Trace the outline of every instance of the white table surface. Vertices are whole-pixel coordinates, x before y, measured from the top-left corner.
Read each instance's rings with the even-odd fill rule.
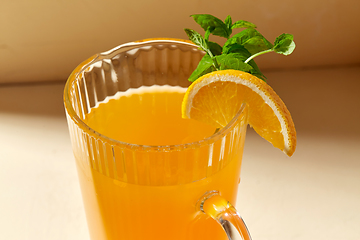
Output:
[[[237,207],[244,218],[252,234],[253,240],[306,240],[313,239],[360,240],[360,66],[355,67],[311,70],[276,72],[268,72],[268,82],[283,99],[292,113],[298,134],[298,147],[293,157],[289,158],[250,130],[246,140],[239,197]],[[89,240],[83,207],[62,102],[63,83],[46,84],[6,85],[0,87],[0,239],[13,240]]]

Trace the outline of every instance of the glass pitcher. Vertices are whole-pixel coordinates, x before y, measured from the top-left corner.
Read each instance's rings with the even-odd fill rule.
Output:
[[[88,126],[86,118],[90,111],[108,98],[120,92],[124,92],[144,86],[163,85],[186,87],[190,85],[188,78],[204,54],[198,47],[188,41],[175,39],[150,39],[124,44],[104,53],[96,54],[79,65],[70,76],[65,87],[64,100],[70,135],[77,167],[91,240],[130,240],[169,239],[173,240],[196,239],[239,239],[250,240],[251,238],[244,222],[233,206],[236,202],[247,123],[247,108],[243,105],[236,116],[225,128],[221,129],[209,137],[195,142],[172,145],[139,145],[120,141],[107,136]]]

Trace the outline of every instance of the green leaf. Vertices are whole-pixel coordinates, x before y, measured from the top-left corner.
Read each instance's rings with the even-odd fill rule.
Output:
[[[191,75],[188,80],[192,82],[193,82],[199,78],[200,77],[206,74],[216,70],[214,66],[213,67],[213,62],[212,58],[208,55],[206,54],[200,61],[197,67]]]
[[[232,19],[230,15],[223,21],[209,14],[196,14],[191,16],[205,31],[204,37],[195,31],[190,29],[184,29],[190,40],[207,53],[201,60],[198,66],[189,78],[189,81],[194,81],[205,74],[216,70],[233,69],[244,71],[256,76],[265,81],[266,77],[261,72],[259,68],[253,59],[260,55],[274,51],[280,54],[288,55],[292,53],[295,47],[292,34],[283,34],[276,38],[273,46],[267,39],[256,30],[256,25],[252,23],[242,20],[232,23]],[[228,38],[223,47],[216,43],[209,41],[210,34]],[[232,30],[237,28],[247,28],[230,38]]]
[[[238,20],[240,21],[236,21],[231,27],[231,29],[240,28],[256,28],[256,25],[250,22],[242,20]]]
[[[224,54],[216,57],[217,60],[220,65],[220,70],[231,69],[239,70],[243,71],[248,72],[252,69],[254,69],[248,64],[244,63],[242,59],[242,55],[238,53],[231,53],[229,54]]]
[[[231,33],[230,29],[228,29],[227,25],[221,20],[211,15],[207,14],[194,14],[196,15],[191,15],[198,24],[206,31],[208,28],[209,27],[214,27],[214,29],[212,32],[213,35],[215,35],[227,38],[231,35]]]
[[[261,36],[255,36],[251,38],[250,38],[244,43],[244,47],[252,54],[253,54],[266,50],[271,49],[272,47],[271,43]]]
[[[211,32],[216,28],[212,27],[209,26],[205,33],[204,38],[207,42],[209,38],[209,37],[211,33]]]
[[[241,54],[236,56],[244,62],[244,61],[251,56],[251,53],[243,46],[239,44],[232,44],[234,45],[230,45],[227,49],[228,52],[225,53],[225,52],[222,54],[231,53],[236,53]],[[253,68],[248,72],[250,73],[265,81],[266,79],[266,78],[262,73],[257,65],[254,60],[251,60],[247,63]]]
[[[209,41],[208,43],[207,41],[208,46],[210,50],[214,56],[219,55],[223,54],[222,53],[222,48],[218,43]]]
[[[293,35],[283,33],[285,34],[281,34],[278,38],[277,36],[276,41],[275,39],[273,50],[277,53],[285,55],[289,55],[290,54],[294,51],[295,47],[295,44],[293,40]]]
[[[253,67],[252,68],[249,73],[250,73],[255,76],[265,81],[266,83],[266,78],[264,74],[262,73],[257,65],[254,60],[250,60],[248,63],[248,64]]]
[[[225,47],[225,45],[223,51],[224,54],[233,53],[242,53],[244,56],[249,57],[251,56],[251,54],[244,46],[237,43],[236,43],[229,45]]]
[[[228,15],[224,22],[226,24],[227,28],[229,31],[229,36],[231,35],[232,31],[232,19],[230,15]]]
[[[184,29],[190,40],[199,47],[210,55],[211,55],[211,52],[209,48],[205,39],[197,32],[193,30],[189,29]]]
[[[253,54],[266,50],[270,49],[274,46],[256,30],[252,28],[248,28],[240,32],[229,39],[228,40],[225,44],[223,48],[224,53],[227,47],[236,43],[241,45],[245,47],[251,54]]]

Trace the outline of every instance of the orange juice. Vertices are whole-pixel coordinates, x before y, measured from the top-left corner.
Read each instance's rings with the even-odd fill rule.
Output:
[[[204,193],[215,190],[220,191],[221,195],[234,205],[236,201],[237,189],[240,177],[240,170],[244,139],[240,126],[228,135],[219,136],[217,141],[208,141],[207,138],[214,134],[214,128],[195,121],[181,118],[181,103],[185,90],[179,87],[159,86],[132,89],[107,99],[92,109],[86,116],[84,121],[92,130],[96,131],[95,137],[86,136],[86,154],[75,152],[77,165],[90,234],[92,240],[146,240],[165,240],[204,239],[223,240],[227,239],[226,235],[217,223],[198,209],[198,201]],[[99,134],[106,136],[104,141],[99,141],[95,138]]]
[[[137,89],[131,89],[125,92],[119,93],[113,97],[107,99],[96,107],[92,109],[90,114],[88,114],[85,121],[93,129],[106,136],[123,142],[144,145],[173,145],[186,143],[203,139],[210,136],[214,133],[215,128],[197,121],[188,119],[181,118],[181,104],[186,88],[176,87],[167,86],[153,86],[149,87],[143,86]]]

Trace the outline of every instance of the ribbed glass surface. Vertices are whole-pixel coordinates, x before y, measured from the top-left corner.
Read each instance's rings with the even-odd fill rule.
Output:
[[[94,170],[111,178],[124,182],[145,185],[172,185],[188,183],[208,177],[222,169],[231,160],[241,158],[246,128],[245,119],[243,115],[233,121],[231,125],[210,138],[202,141],[190,144],[167,146],[142,146],[124,143],[103,136],[90,128],[83,122],[85,115],[94,107],[108,96],[112,96],[118,92],[143,86],[160,85],[180,86],[185,87],[189,85],[188,77],[196,67],[203,54],[197,47],[186,42],[153,40],[155,41],[126,44],[105,53],[99,54],[89,63],[83,66],[81,70],[71,75],[65,91],[65,102],[71,139],[74,153],[79,165],[84,167],[89,166]]]
[[[77,67],[69,78],[65,88],[64,99],[69,128],[90,234],[91,240],[116,240],[120,239],[133,240],[148,239],[165,240],[192,240],[205,239],[224,240],[228,238],[219,225],[196,208],[197,203],[206,192],[216,190],[231,203],[235,204],[236,200],[247,121],[246,107],[242,109],[229,125],[210,137],[193,143],[164,146],[148,146],[125,143],[103,135],[86,125],[84,120],[87,113],[106,98],[129,89],[155,85],[165,85],[186,87],[190,84],[187,79],[197,65],[203,54],[197,47],[185,41],[165,40],[148,40],[140,42],[125,44],[107,52],[93,56]]]

